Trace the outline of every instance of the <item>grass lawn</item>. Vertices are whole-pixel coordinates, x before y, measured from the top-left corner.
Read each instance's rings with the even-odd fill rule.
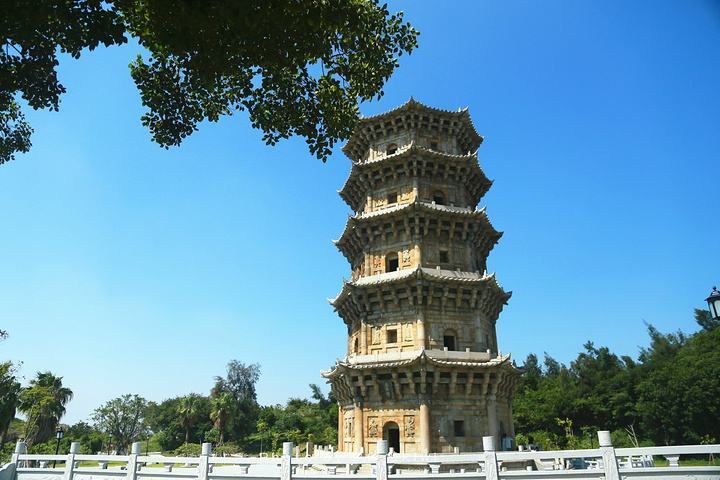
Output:
[[[717,458],[712,461],[706,458],[705,459],[691,458],[685,459],[681,458],[679,461],[679,465],[682,467],[695,466],[720,466],[720,459]],[[669,462],[663,457],[655,457],[654,459],[656,467],[664,467],[669,466]]]

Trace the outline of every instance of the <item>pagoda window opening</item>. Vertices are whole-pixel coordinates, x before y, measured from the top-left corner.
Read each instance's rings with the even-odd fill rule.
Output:
[[[445,205],[446,200],[445,195],[442,191],[437,190],[433,192],[432,197],[433,202],[438,205]]]
[[[359,353],[359,340],[360,339],[356,338],[354,340],[354,351],[355,353]]]
[[[457,437],[465,437],[465,425],[463,420],[455,420],[453,423],[454,436]]]
[[[396,153],[398,149],[398,148],[397,144],[393,143],[390,143],[386,148],[386,155],[392,155]]]
[[[397,203],[398,199],[398,193],[396,192],[391,192],[387,194],[387,203],[389,204],[393,204]]]
[[[391,344],[393,344],[397,343],[398,338],[398,334],[397,329],[388,329],[386,332],[386,343]]]
[[[449,251],[445,249],[441,249],[440,251],[439,249],[439,262],[442,263],[449,263]]]
[[[432,150],[436,150],[436,152],[439,148],[439,141],[436,139],[431,139],[429,143],[431,151]]]
[[[457,351],[457,346],[456,335],[454,331],[450,330],[446,330],[443,335],[443,347],[450,351]]]
[[[386,256],[386,272],[393,272],[398,270],[399,269],[399,265],[398,254],[396,253],[391,253]]]

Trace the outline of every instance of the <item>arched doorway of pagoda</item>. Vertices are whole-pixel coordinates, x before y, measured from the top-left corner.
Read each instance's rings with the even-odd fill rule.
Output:
[[[398,424],[394,422],[390,421],[391,422],[386,422],[383,428],[383,439],[388,440],[388,448],[393,448],[395,452],[400,453],[400,430]]]

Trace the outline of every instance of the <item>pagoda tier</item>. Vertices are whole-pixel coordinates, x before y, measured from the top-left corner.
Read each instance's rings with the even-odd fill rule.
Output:
[[[349,325],[391,310],[406,310],[409,317],[417,318],[416,306],[435,307],[441,310],[456,309],[466,309],[472,311],[482,311],[487,320],[494,322],[513,293],[503,290],[497,282],[494,274],[485,274],[418,267],[413,269],[400,270],[345,282],[339,295],[330,302],[344,322]]]
[[[517,378],[517,369],[512,366],[510,354],[494,356],[485,352],[453,352],[441,350],[421,350],[409,352],[354,356],[339,362],[330,370],[322,373],[323,377],[332,381],[335,389],[337,398],[341,404],[351,404],[359,398],[369,398],[371,394],[381,401],[400,400],[422,394],[479,394],[483,396],[490,392],[499,393],[503,396],[507,396]]]
[[[361,118],[351,138],[342,150],[354,162],[361,163],[373,159],[373,146],[378,142],[404,131],[423,132],[442,137],[452,137],[458,140],[459,153],[475,152],[483,140],[475,129],[467,109],[452,111],[433,108],[422,104],[410,97],[409,101],[393,110],[374,116]]]
[[[418,452],[439,450],[443,444],[453,444],[464,451],[471,451],[481,445],[483,432],[506,431],[514,437],[512,422],[506,422],[512,411],[512,399],[520,372],[512,365],[510,355],[492,355],[482,352],[452,352],[440,350],[423,350],[413,352],[355,356],[339,362],[330,370],[321,374],[330,382],[344,414],[339,426],[339,444],[342,450],[360,452],[373,445],[387,434],[385,426],[389,418],[400,426],[403,451]],[[462,421],[463,433],[459,435],[457,423]]]
[[[417,197],[417,183],[423,179],[441,180],[445,182],[463,185],[468,193],[464,203],[457,203],[458,206],[475,206],[493,184],[485,175],[478,164],[477,151],[469,154],[454,154],[437,151],[421,146],[414,140],[408,145],[400,147],[397,152],[386,156],[379,156],[362,163],[353,163],[349,177],[338,193],[353,210],[358,212],[369,208],[368,199],[375,204],[384,199],[368,198],[368,192],[373,192],[391,180],[416,178],[415,193]],[[405,196],[413,190],[413,185],[406,185],[407,191],[400,194]]]
[[[359,276],[378,273],[372,269],[373,253],[385,245],[408,244],[417,249],[416,264],[435,267],[439,266],[448,267],[422,254],[424,242],[447,245],[461,244],[474,253],[473,258],[460,259],[444,262],[460,269],[484,271],[486,266],[486,258],[503,234],[495,230],[489,220],[485,209],[477,210],[461,207],[454,207],[426,202],[416,199],[410,203],[401,203],[385,209],[361,214],[350,217],[340,238],[334,242],[349,262],[354,273],[353,280]]]

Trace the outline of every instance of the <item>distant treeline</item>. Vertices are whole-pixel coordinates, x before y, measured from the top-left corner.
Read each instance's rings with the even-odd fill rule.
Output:
[[[664,445],[717,443],[720,438],[720,329],[716,320],[711,319],[709,311],[695,310],[695,319],[701,328],[699,332],[689,335],[679,333],[663,334],[649,325],[650,346],[642,349],[637,360],[614,354],[606,347],[596,348],[592,342],[585,343],[583,351],[567,367],[546,354],[541,364],[537,356],[532,354],[527,357],[514,404],[514,416],[518,443],[538,442],[546,449],[558,447],[584,448],[593,446],[595,430],[612,430],[616,444],[628,446],[653,444]]]
[[[337,436],[337,405],[333,398],[325,396],[317,385],[310,385],[312,399],[291,399],[284,405],[259,406],[255,388],[260,376],[260,367],[256,364],[247,364],[234,360],[228,363],[226,375],[215,377],[215,383],[208,396],[192,393],[155,403],[136,395],[128,394],[108,401],[93,412],[90,423],[82,422],[64,427],[59,450],[68,452],[70,441],[80,441],[83,454],[104,451],[126,452],[133,441],[143,441],[148,451],[172,452],[181,455],[199,454],[201,442],[214,442],[217,452],[235,453],[240,452],[278,451],[283,441],[291,440],[299,444],[310,441],[320,444],[335,444]],[[49,372],[39,372],[26,388],[22,388],[16,377],[16,371],[10,361],[0,364],[0,427],[3,458],[7,458],[12,451],[14,440],[24,438],[31,453],[54,453],[56,446],[56,433],[67,404],[72,398],[72,391],[62,384],[62,379]],[[16,411],[22,412],[27,420],[15,419]]]
[[[568,367],[545,354],[542,364],[534,353],[527,357],[514,404],[517,444],[535,443],[545,449],[593,447],[595,430],[612,430],[616,445],[715,443],[720,439],[720,327],[705,310],[696,310],[695,317],[702,330],[689,335],[678,332],[664,335],[649,325],[650,345],[642,349],[637,359],[617,355],[590,342]],[[317,385],[310,385],[311,399],[289,399],[285,405],[259,406],[256,395],[256,384],[260,377],[260,365],[231,360],[224,376],[215,377],[214,385],[207,396],[193,393],[154,403],[130,394],[108,401],[93,412],[90,423],[80,422],[70,426],[64,425],[60,451],[67,452],[71,441],[80,441],[83,453],[106,451],[126,452],[133,441],[144,441],[144,449],[186,455],[199,454],[201,442],[213,442],[218,453],[277,451],[283,442],[333,444],[337,441],[338,409],[332,394],[325,397]],[[24,389],[19,383],[15,365],[0,362],[0,445],[4,459],[10,455],[15,439],[24,438],[31,452],[54,453],[56,446],[56,431],[74,392],[62,384],[62,379],[49,372],[39,372]],[[25,420],[15,418],[18,411],[24,414]]]

